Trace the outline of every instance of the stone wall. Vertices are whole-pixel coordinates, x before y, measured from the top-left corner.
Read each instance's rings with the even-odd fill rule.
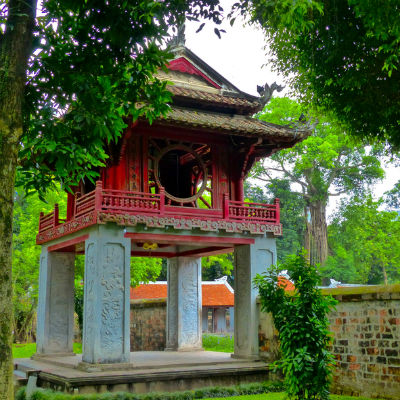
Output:
[[[130,311],[130,343],[131,351],[151,351],[164,350],[166,346],[166,298],[161,299],[149,300],[131,300]]]
[[[337,362],[334,377],[332,391],[337,393],[361,395],[371,397],[394,399],[400,399],[400,285],[368,287],[343,288],[324,290],[324,294],[332,294],[339,302],[335,310],[329,314],[330,325],[333,336],[332,350]],[[271,316],[261,312],[259,328],[260,350],[261,356],[269,361],[276,359],[278,352],[277,332],[271,323]]]

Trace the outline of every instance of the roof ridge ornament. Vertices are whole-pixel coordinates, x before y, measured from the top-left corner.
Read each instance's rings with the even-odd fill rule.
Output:
[[[183,24],[178,24],[177,29],[177,34],[171,38],[171,39],[168,44],[168,46],[172,49],[183,47],[185,47],[186,42],[185,27],[185,22],[181,23]]]
[[[259,98],[259,102],[261,103],[263,107],[269,102],[272,97],[273,92],[276,90],[277,92],[281,92],[285,87],[285,86],[278,85],[275,81],[270,87],[266,82],[264,86],[257,85],[257,91],[261,97]]]

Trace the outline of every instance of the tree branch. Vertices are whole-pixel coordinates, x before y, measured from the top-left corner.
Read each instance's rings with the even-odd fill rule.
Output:
[[[274,170],[282,172],[288,176],[291,180],[299,184],[303,187],[305,188],[307,187],[306,183],[305,183],[296,177],[285,168],[282,160],[278,162],[281,166],[281,170],[277,169],[272,169]]]
[[[344,190],[334,193],[332,193],[328,192],[328,196],[339,196],[348,192],[348,190]]]

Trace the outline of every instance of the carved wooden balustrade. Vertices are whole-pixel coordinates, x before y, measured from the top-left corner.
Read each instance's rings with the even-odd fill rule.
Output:
[[[250,224],[259,226],[268,224],[273,227],[273,234],[280,234],[280,214],[279,199],[275,199],[272,205],[266,204],[235,201],[230,200],[227,193],[223,195],[222,209],[203,209],[188,207],[166,205],[166,197],[163,187],[158,194],[103,189],[102,182],[98,180],[95,190],[75,199],[73,219],[65,222],[59,219],[57,204],[54,211],[45,215],[41,212],[39,222],[39,231],[37,242],[42,243],[52,238],[61,236],[94,224],[109,221],[113,218],[117,221],[123,218],[156,218],[197,221],[192,227],[204,226],[205,222],[213,224],[215,231],[215,222],[233,225],[242,224]],[[55,235],[49,233],[57,228]]]

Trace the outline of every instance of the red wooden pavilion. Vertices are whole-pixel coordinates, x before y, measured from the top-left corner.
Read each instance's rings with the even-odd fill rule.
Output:
[[[262,109],[264,104],[262,99],[242,92],[183,45],[174,48],[175,57],[168,66],[169,73],[160,72],[159,78],[174,82],[168,86],[173,96],[170,113],[150,124],[144,119],[131,122],[118,143],[110,148],[108,165],[99,170],[100,179],[95,186],[88,182],[81,182],[73,195],[69,194],[66,219],[60,219],[57,206],[49,215],[41,215],[37,243],[42,245],[38,322],[38,355],[53,353],[68,353],[72,351],[73,295],[73,261],[76,253],[85,253],[85,298],[83,344],[83,363],[113,363],[126,361],[129,357],[129,269],[131,256],[155,256],[168,258],[168,301],[167,346],[171,349],[201,348],[201,314],[200,257],[235,250],[235,321],[241,321],[245,328],[235,328],[235,355],[248,357],[257,353],[257,336],[253,328],[245,330],[256,323],[255,295],[250,283],[255,273],[276,261],[275,235],[281,235],[278,198],[272,205],[244,202],[243,182],[257,159],[269,156],[280,149],[290,147],[304,138],[307,133],[304,129],[293,129],[257,120],[251,116]]]

